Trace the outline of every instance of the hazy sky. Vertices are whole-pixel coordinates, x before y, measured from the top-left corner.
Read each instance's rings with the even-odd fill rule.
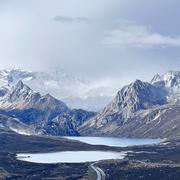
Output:
[[[60,69],[78,76],[95,79],[109,78],[116,79],[123,82],[139,78],[149,80],[152,76],[158,72],[162,73],[168,70],[178,70],[180,66],[180,23],[179,19],[180,15],[180,0],[75,0],[0,0],[0,61],[1,69],[10,67],[21,68],[28,70],[36,70],[51,71]]]

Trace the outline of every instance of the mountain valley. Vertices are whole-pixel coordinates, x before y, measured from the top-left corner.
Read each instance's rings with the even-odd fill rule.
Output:
[[[20,80],[18,83],[12,86],[2,86],[0,90],[0,113],[4,118],[0,118],[4,125],[4,119],[9,119],[5,126],[20,133],[35,134],[39,134],[61,136],[77,136],[81,135],[86,136],[118,136],[122,137],[155,138],[168,138],[180,136],[180,120],[179,122],[180,114],[180,103],[179,99],[180,89],[180,72],[171,71],[163,75],[156,75],[151,82],[145,82],[138,80],[122,88],[117,94],[113,101],[103,109],[97,113],[79,109],[71,109],[63,102],[55,98],[49,94],[42,95],[38,92],[34,91]],[[25,129],[22,133],[20,129]]]

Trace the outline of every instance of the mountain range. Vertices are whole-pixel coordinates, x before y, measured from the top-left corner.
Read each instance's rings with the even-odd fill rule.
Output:
[[[162,75],[155,75],[150,82],[145,82],[138,80],[124,87],[118,91],[116,96],[110,103],[97,113],[80,109],[71,109],[62,101],[49,94],[42,95],[41,93],[37,92],[20,80],[16,83],[10,79],[8,80],[11,84],[7,85],[5,80],[4,80],[0,89],[0,128],[6,128],[24,134],[36,134],[62,136],[68,135],[103,136],[111,136],[134,137],[163,138],[180,136],[180,72],[176,71],[170,71]]]
[[[170,71],[163,75],[158,75],[154,76],[151,82],[143,82],[138,80],[122,88],[117,94],[114,100],[102,110],[94,117],[89,120],[82,125],[79,129],[80,134],[85,135],[93,135],[100,136],[104,135],[109,136],[115,136],[138,137],[165,137],[180,136],[180,101],[179,97],[180,93],[180,72]]]
[[[61,135],[78,135],[77,126],[81,125],[85,120],[89,118],[95,114],[94,112],[88,112],[84,110],[79,109],[75,109],[71,110],[65,103],[55,98],[49,94],[43,96],[39,93],[35,92],[26,85],[20,80],[16,85],[11,88],[3,90],[3,94],[0,98],[0,114],[7,118],[0,118],[2,122],[9,117],[11,122],[13,122],[15,118],[19,128],[14,127],[12,123],[9,124],[9,129],[12,129],[17,132],[26,134],[30,134],[31,131],[33,134],[37,134],[56,135],[56,136]],[[26,132],[22,131],[22,126],[27,126],[28,127]],[[4,123],[1,123],[1,126],[4,126]]]
[[[19,69],[11,69],[9,70],[0,70],[0,86],[3,86],[7,88],[15,85],[21,80],[25,84],[35,91],[40,93],[43,95],[50,93],[54,98],[55,97],[64,101],[69,107],[73,108],[77,108],[95,111],[99,110],[107,104],[112,98],[112,94],[115,92],[110,88],[99,83],[95,83],[89,80],[82,78],[76,77],[70,74],[68,74],[61,70],[59,71],[52,72],[28,71],[23,70]]]

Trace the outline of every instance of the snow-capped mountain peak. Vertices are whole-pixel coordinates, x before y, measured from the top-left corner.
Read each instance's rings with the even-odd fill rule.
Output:
[[[123,88],[118,92],[114,102],[118,108],[119,109],[123,110],[123,116],[127,118],[133,113],[141,109],[147,109],[153,106],[157,105],[161,105],[165,103],[166,103],[166,92],[161,89],[158,87],[154,86],[147,82],[143,82],[139,80],[137,80],[129,85],[128,85]]]
[[[108,105],[98,114],[97,115],[92,122],[92,125],[96,124],[99,127],[106,125],[107,123],[115,121],[119,123],[123,123],[133,116],[137,111],[149,109],[153,107],[158,106],[159,106],[167,103],[166,98],[167,95],[165,90],[160,87],[155,86],[147,82],[143,82],[139,80],[136,80],[136,81],[122,88],[117,94],[114,100]]]
[[[172,88],[176,86],[180,86],[180,71],[168,71],[168,72],[162,75],[158,75],[154,76],[151,82],[153,84],[158,83],[163,81],[164,82],[166,87]]]
[[[161,75],[157,74],[156,74],[151,81],[152,85],[153,84],[157,82],[161,81]]]
[[[20,81],[14,86],[13,86],[10,88],[8,90],[0,99],[0,104],[1,108],[9,108],[13,107],[14,108],[19,107],[23,108],[24,107],[34,99],[34,97],[38,95],[39,94],[35,92],[26,85],[21,81]]]
[[[6,86],[7,84],[9,85],[13,85],[18,84],[16,83],[20,80],[23,80],[27,78],[33,78],[33,73],[29,71],[25,71],[20,69],[13,69],[9,70],[0,70],[0,85],[2,86]]]
[[[152,79],[151,83],[154,85],[163,87],[169,92],[168,95],[168,101],[176,101],[180,99],[180,71],[168,71],[168,72],[164,74],[157,77],[156,76]]]
[[[20,80],[13,88],[12,86],[12,89],[9,94],[9,98],[10,98],[12,102],[15,101],[17,101],[26,100],[26,101],[31,98],[34,93],[35,92],[31,89]]]
[[[32,93],[32,90],[26,85],[21,81],[23,80],[21,80],[13,87],[13,91],[27,91],[27,92],[31,91]]]
[[[107,104],[114,93],[108,93],[112,91],[112,90],[103,84],[90,82],[90,81],[83,78],[76,77],[70,74],[68,74],[62,71],[57,71],[49,73],[42,72],[36,71],[26,71],[19,69],[12,69],[8,70],[0,70],[0,87],[4,87],[9,88],[16,85],[20,81],[21,81],[35,91],[45,95],[49,93],[54,97],[61,99],[69,106],[72,108],[82,108],[88,110],[98,110],[102,108]]]

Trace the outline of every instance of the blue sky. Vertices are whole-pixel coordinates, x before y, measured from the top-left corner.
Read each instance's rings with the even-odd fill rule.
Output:
[[[0,0],[0,20],[1,24],[0,33],[0,58],[1,68],[15,67],[30,70],[36,70],[51,71],[61,69],[75,75],[97,80],[104,79],[109,79],[116,80],[124,84],[136,79],[140,79],[149,80],[154,74],[166,72],[168,70],[180,70],[180,20],[179,22],[180,13],[179,9],[180,5],[180,1],[176,0],[158,0],[154,1],[146,0],[59,0],[30,0],[26,1],[22,0]]]

